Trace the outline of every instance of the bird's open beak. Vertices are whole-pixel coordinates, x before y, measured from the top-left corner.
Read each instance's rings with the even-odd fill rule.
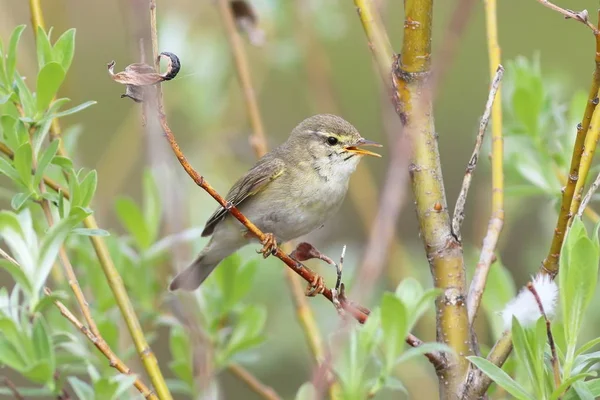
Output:
[[[382,145],[378,143],[368,140],[361,138],[356,145],[346,147],[345,150],[352,153],[359,155],[368,155],[377,157],[381,157],[381,155],[358,147],[361,146],[367,146],[382,147]]]

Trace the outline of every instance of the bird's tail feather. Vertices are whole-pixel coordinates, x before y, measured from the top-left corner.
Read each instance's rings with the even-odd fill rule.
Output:
[[[169,289],[172,291],[179,289],[190,291],[196,290],[211,273],[220,262],[220,261],[209,263],[204,262],[205,257],[201,254],[189,267],[177,274],[170,284]]]

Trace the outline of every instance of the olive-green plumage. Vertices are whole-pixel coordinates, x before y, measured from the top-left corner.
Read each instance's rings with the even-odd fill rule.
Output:
[[[355,169],[362,155],[379,155],[357,147],[364,145],[378,145],[362,138],[356,128],[343,119],[334,115],[324,114],[308,118],[295,127],[287,141],[262,157],[245,175],[236,182],[227,194],[226,199],[239,209],[246,217],[265,233],[272,233],[279,243],[295,239],[321,227],[340,207],[346,194],[350,176]],[[221,207],[207,220],[202,236],[213,236],[191,266],[179,273],[171,283],[170,289],[195,290],[223,259],[255,239],[248,235],[244,226]]]

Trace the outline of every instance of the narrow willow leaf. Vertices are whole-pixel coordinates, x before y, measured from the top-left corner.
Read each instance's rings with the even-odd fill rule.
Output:
[[[519,383],[514,380],[500,368],[495,365],[491,362],[484,358],[475,356],[468,356],[466,358],[501,387],[517,399],[522,400],[534,400],[534,397],[529,394]]]
[[[25,28],[25,25],[18,25],[14,30],[11,35],[9,43],[8,52],[6,60],[6,72],[8,80],[9,85],[11,84],[15,74],[17,58],[17,46],[20,39],[21,35]]]
[[[79,105],[66,110],[54,113],[53,112],[52,118],[59,118],[73,114],[81,111],[93,105],[97,104],[97,102],[95,101],[88,101]]]
[[[63,82],[65,77],[65,73],[61,65],[55,62],[50,62],[45,65],[38,74],[36,98],[37,110],[38,112],[43,113],[48,107],[54,96],[55,96]]]
[[[20,181],[24,186],[31,191],[33,191],[32,160],[32,149],[30,143],[24,143],[15,151],[14,158],[14,166],[17,171],[19,175]]]
[[[20,211],[27,201],[28,199],[32,197],[34,193],[33,192],[25,193],[21,192],[14,195],[11,200],[11,207],[16,211]]]
[[[51,62],[55,61],[54,58],[51,44],[50,43],[49,36],[42,27],[38,26],[36,32],[36,42],[38,65],[38,69],[42,70],[44,66]]]
[[[73,28],[66,31],[59,37],[55,43],[53,50],[53,54],[54,60],[61,64],[64,71],[67,72],[72,62],[75,48],[75,34],[76,30]]]
[[[20,182],[20,178],[19,174],[15,168],[4,158],[0,158],[0,173],[3,174],[12,180],[13,182],[18,183]]]
[[[404,342],[408,329],[408,319],[406,307],[401,300],[391,293],[384,293],[381,304],[381,317],[384,340],[383,345],[384,349],[385,367],[386,371],[391,371],[398,357],[404,348]]]
[[[37,187],[40,183],[42,180],[48,166],[56,154],[58,150],[59,142],[58,140],[53,140],[44,151],[39,158],[37,168],[34,177],[33,187]]]

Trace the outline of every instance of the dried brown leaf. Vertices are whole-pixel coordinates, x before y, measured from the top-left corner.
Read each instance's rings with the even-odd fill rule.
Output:
[[[234,0],[229,3],[239,29],[247,34],[250,42],[256,46],[262,46],[265,42],[265,35],[263,30],[259,28],[257,14],[248,0]]]

